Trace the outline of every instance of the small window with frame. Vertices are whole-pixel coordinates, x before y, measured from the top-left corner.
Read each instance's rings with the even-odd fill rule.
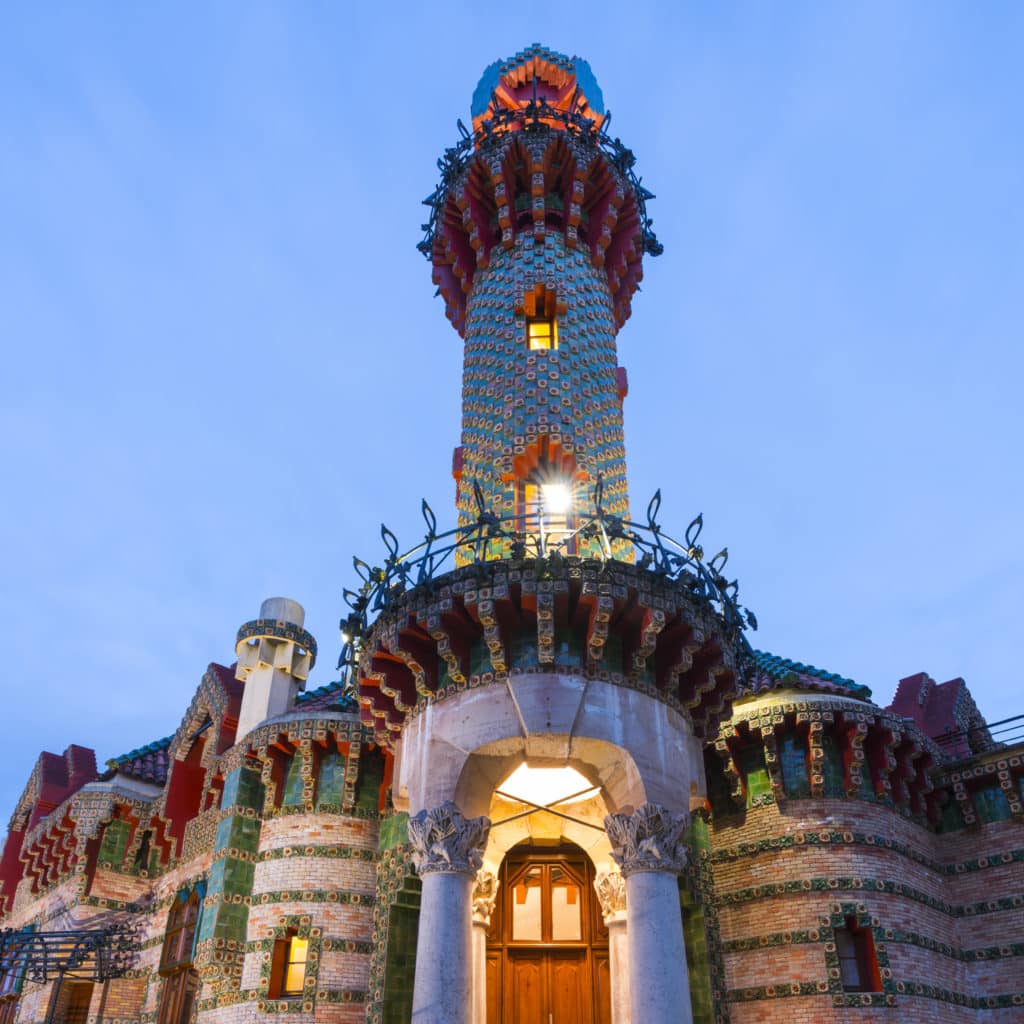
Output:
[[[556,351],[559,346],[558,317],[567,311],[566,301],[559,301],[554,288],[548,288],[543,282],[539,282],[524,292],[522,303],[517,305],[516,313],[525,317],[526,332],[525,337],[528,352]]]
[[[528,351],[553,351],[558,349],[558,338],[557,321],[555,317],[528,317],[526,322]]]
[[[275,941],[272,955],[270,997],[284,999],[301,997],[305,986],[309,949],[309,938],[299,937],[294,929],[290,929],[285,937]]]
[[[835,929],[836,952],[838,957],[841,983],[844,992],[882,992],[880,972],[871,929],[859,926],[855,918],[851,916],[846,918],[844,927]]]

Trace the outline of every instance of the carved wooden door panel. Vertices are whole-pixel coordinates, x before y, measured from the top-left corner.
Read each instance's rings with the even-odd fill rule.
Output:
[[[503,988],[502,968],[503,964],[501,952],[488,951],[486,966],[486,1018],[487,1024],[500,1024],[501,1018]]]
[[[589,981],[588,958],[585,951],[553,952],[548,956],[549,1008],[549,1024],[593,1024],[591,989]]]
[[[593,965],[595,1000],[595,1024],[611,1024],[611,999],[610,960],[608,951],[595,949],[593,955]]]
[[[545,956],[541,953],[519,953],[510,956],[508,968],[507,1005],[506,1024],[539,1024],[548,1020],[548,1012],[546,1007]]]
[[[499,897],[489,930],[487,960],[487,1024],[610,1024],[610,1000],[607,937],[595,900],[592,865],[580,849],[569,847],[548,850],[526,848],[510,852],[502,867]]]
[[[573,951],[535,951],[510,953],[508,962],[507,1011],[503,1024],[593,1024],[587,952],[583,950]]]

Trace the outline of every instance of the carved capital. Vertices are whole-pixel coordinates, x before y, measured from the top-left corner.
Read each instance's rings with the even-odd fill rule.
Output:
[[[630,813],[610,814],[605,819],[605,826],[612,848],[612,856],[626,878],[634,872],[651,871],[681,873],[687,864],[687,850],[682,836],[689,823],[689,814],[676,814],[659,805],[648,803]]]
[[[477,873],[472,895],[472,910],[474,923],[478,923],[488,928],[496,901],[499,882],[496,876],[489,871],[481,870]]]
[[[482,857],[490,826],[489,820],[484,816],[467,820],[450,800],[435,809],[422,811],[408,820],[408,834],[413,847],[412,859],[420,876],[431,873],[463,873],[475,876],[482,863]]]
[[[604,919],[606,924],[625,911],[626,907],[626,900],[625,879],[622,873],[617,871],[602,871],[597,876],[594,884]]]

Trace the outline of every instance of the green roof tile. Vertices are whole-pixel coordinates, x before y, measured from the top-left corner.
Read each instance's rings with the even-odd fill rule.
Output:
[[[853,680],[804,663],[795,661],[767,652],[755,650],[752,654],[754,664],[760,671],[773,680],[780,681],[789,676],[801,676],[807,678],[820,680],[835,687],[848,690],[854,698],[869,700],[871,696],[870,688]]]

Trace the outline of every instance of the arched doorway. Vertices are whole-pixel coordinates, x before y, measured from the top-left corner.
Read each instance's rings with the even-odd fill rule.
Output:
[[[557,846],[519,845],[508,852],[500,868],[498,896],[487,938],[487,1024],[611,1024],[608,934],[595,896],[593,865],[582,849],[570,843]]]

